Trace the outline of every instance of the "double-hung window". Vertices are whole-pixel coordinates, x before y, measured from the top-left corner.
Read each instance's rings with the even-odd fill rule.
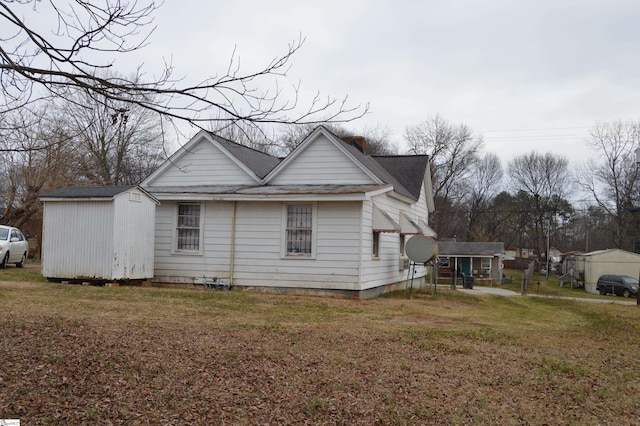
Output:
[[[286,207],[285,247],[285,256],[298,256],[309,257],[313,256],[314,236],[314,206],[311,204],[287,204]]]
[[[491,259],[489,258],[481,258],[481,267],[483,270],[487,270],[491,268]]]
[[[182,253],[201,253],[202,249],[201,234],[202,205],[198,203],[182,203],[177,205],[177,214],[176,237],[175,251]]]

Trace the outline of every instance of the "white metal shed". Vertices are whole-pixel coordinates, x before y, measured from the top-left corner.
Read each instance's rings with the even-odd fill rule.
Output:
[[[103,187],[71,187],[58,190],[43,195],[39,198],[44,204],[43,214],[42,275],[49,279],[90,280],[112,281],[123,280],[136,280],[152,278],[154,274],[154,252],[155,210],[158,200],[139,186],[105,186]]]
[[[638,254],[619,249],[609,249],[607,250],[600,250],[576,255],[576,270],[580,281],[584,282],[585,290],[590,293],[597,294],[596,288],[596,284],[599,277],[604,274],[609,274],[626,275],[631,277],[638,278],[640,271],[640,255]]]

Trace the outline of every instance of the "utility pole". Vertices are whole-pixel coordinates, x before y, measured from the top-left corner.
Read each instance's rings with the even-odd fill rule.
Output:
[[[546,258],[546,278],[548,282],[549,277],[550,257],[549,259],[550,243],[550,214],[547,218],[547,237]]]
[[[636,166],[637,168],[640,164],[640,148],[637,148],[635,151],[635,160]],[[637,307],[640,307],[640,289],[638,289],[637,294]],[[640,271],[639,273],[639,283],[640,281]]]

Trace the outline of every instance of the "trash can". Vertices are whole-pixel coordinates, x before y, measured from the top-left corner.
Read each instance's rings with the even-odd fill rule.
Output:
[[[465,276],[464,278],[463,287],[466,289],[473,289],[474,279],[474,277],[472,276]]]

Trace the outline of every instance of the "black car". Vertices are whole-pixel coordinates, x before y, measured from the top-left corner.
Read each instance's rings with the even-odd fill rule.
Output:
[[[638,279],[627,276],[606,274],[608,275],[603,275],[598,279],[596,289],[601,295],[612,294],[619,296],[627,297],[636,296],[638,292],[639,283]]]

